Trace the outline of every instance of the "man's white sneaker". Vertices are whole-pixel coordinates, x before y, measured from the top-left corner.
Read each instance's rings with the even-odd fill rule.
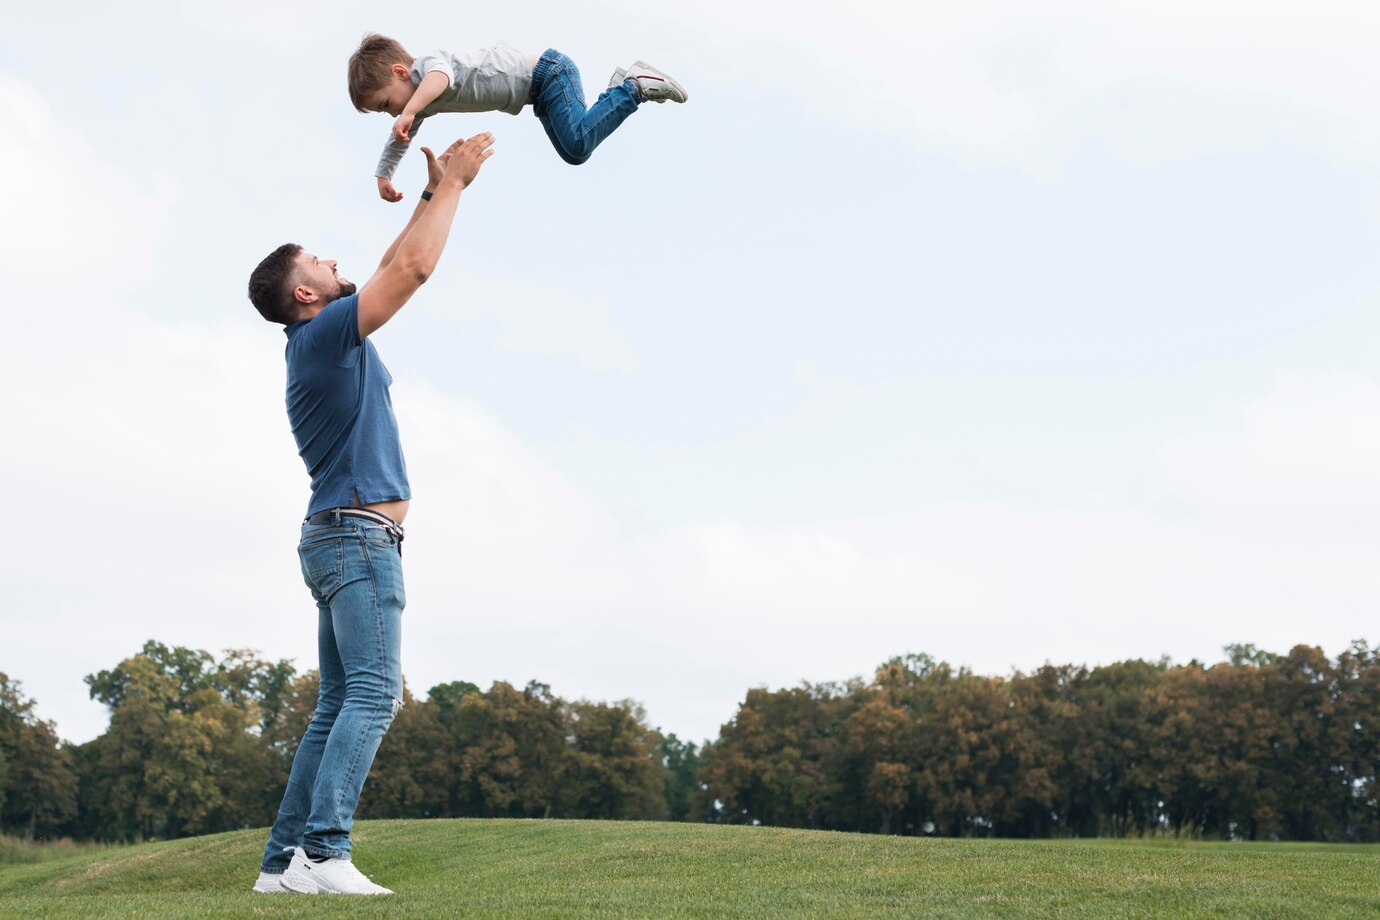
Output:
[[[633,80],[637,86],[643,101],[654,101],[660,103],[671,101],[684,104],[688,99],[688,94],[682,85],[668,75],[641,61],[636,61],[626,71],[625,78]]]
[[[611,89],[623,83],[627,78],[627,71],[623,68],[616,68],[609,80],[607,89]]]
[[[288,868],[282,875],[282,885],[286,890],[302,894],[333,894],[388,895],[394,892],[372,882],[357,869],[349,859],[329,858],[321,862],[312,862],[301,847],[294,848],[294,854]]]
[[[282,885],[283,874],[270,874],[261,871],[252,891],[256,893],[281,893],[287,890]]]

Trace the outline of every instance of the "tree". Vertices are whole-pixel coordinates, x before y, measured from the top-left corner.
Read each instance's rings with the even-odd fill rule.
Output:
[[[698,812],[695,796],[700,787],[696,777],[700,764],[699,752],[694,742],[683,742],[673,733],[666,733],[661,736],[658,752],[665,769],[665,796],[668,818],[673,821],[704,820],[709,814],[708,808]]]
[[[439,707],[434,700],[419,701],[404,687],[403,706],[394,719],[371,768],[360,804],[359,815],[363,817],[414,818],[452,816],[451,804],[455,762],[455,745],[453,737],[439,719]]]
[[[872,830],[887,834],[902,831],[905,814],[918,808],[917,771],[922,757],[918,733],[925,715],[914,710],[914,673],[897,661],[881,667],[872,685],[854,691],[849,714],[841,720],[841,787],[832,810],[833,820],[858,830]]]
[[[534,681],[520,692],[505,682],[495,682],[487,693],[467,692],[460,696],[449,721],[458,756],[457,796],[460,814],[468,816],[560,817],[559,793],[567,766],[564,702],[552,695],[548,686]]]
[[[291,691],[304,688],[295,681],[289,662],[265,663],[246,651],[232,651],[219,663],[208,653],[149,641],[138,654],[87,678],[92,697],[111,708],[110,727],[83,752],[83,826],[104,836],[120,839],[178,836],[268,823],[273,817],[286,772],[282,739],[276,737],[300,702]]]
[[[1336,665],[1337,701],[1333,732],[1338,744],[1338,780],[1346,785],[1349,791],[1340,833],[1342,839],[1365,842],[1380,840],[1380,687],[1380,653],[1363,642],[1355,642],[1337,658]]]
[[[34,712],[35,702],[24,697],[19,683],[0,672],[0,826],[23,825],[26,840],[51,831],[74,814],[76,809],[77,779],[70,750],[59,741],[54,723],[39,719]]]
[[[1260,669],[1264,707],[1270,718],[1262,784],[1274,793],[1269,834],[1296,840],[1345,839],[1354,778],[1349,769],[1350,727],[1340,720],[1343,716],[1341,675],[1319,648],[1299,645]]]
[[[571,817],[618,819],[659,819],[667,816],[665,769],[659,757],[661,735],[645,725],[645,714],[639,705],[631,701],[609,704],[580,701],[567,706],[569,752],[563,791],[564,813]]]
[[[722,802],[722,820],[728,823],[762,823],[780,826],[823,828],[830,826],[830,807],[835,788],[837,749],[837,702],[847,691],[834,685],[807,685],[773,692],[762,688],[750,690],[734,718],[722,727],[718,741],[705,751],[699,779],[707,785],[708,794]]]

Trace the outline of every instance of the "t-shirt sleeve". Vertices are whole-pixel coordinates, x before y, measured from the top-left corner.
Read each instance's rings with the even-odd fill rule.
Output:
[[[418,85],[430,72],[441,72],[445,74],[448,87],[454,84],[454,75],[449,55],[439,51],[433,51],[418,57],[414,62],[411,69],[411,76]]]
[[[358,294],[353,294],[331,302],[309,321],[302,331],[305,341],[301,344],[318,359],[339,363],[361,345],[358,322]]]
[[[391,179],[403,157],[409,148],[411,141],[400,141],[393,137],[390,130],[388,138],[375,169],[375,176],[379,178]],[[409,135],[414,138],[420,126],[422,119],[416,117]]]

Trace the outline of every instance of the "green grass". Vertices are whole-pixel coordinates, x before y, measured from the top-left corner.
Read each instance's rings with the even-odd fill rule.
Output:
[[[266,833],[250,831],[88,852],[33,864],[0,866],[0,917],[387,917],[706,916],[1145,917],[1372,917],[1380,915],[1380,849],[1368,846],[1117,841],[1036,841],[917,839],[763,828],[647,823],[552,821],[438,820],[360,822],[354,835],[356,862],[370,876],[400,893],[380,899],[250,894]]]
[[[49,841],[25,842],[23,838],[0,834],[0,865],[9,864],[25,864],[66,858],[78,854],[109,850],[112,846],[108,844],[72,841],[66,838]]]

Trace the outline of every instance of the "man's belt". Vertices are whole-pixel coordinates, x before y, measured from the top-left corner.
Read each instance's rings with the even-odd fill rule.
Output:
[[[387,516],[367,509],[349,508],[336,508],[317,512],[309,516],[304,520],[304,524],[315,525],[327,525],[336,524],[339,518],[351,517],[370,521],[383,527],[401,540],[405,533],[403,526]]]

